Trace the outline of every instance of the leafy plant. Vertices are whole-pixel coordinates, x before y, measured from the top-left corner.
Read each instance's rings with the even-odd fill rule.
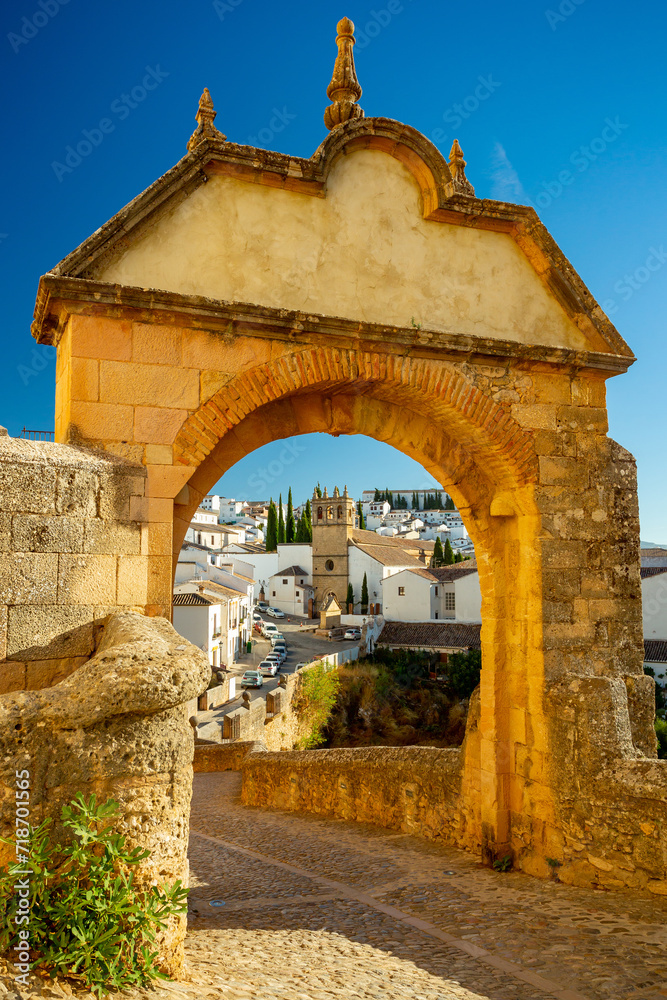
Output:
[[[38,964],[53,978],[59,975],[76,979],[100,997],[110,990],[149,984],[152,980],[169,978],[157,968],[158,952],[153,946],[157,927],[166,927],[166,918],[186,911],[187,889],[178,881],[172,886],[136,885],[134,867],[150,855],[148,850],[126,848],[124,836],[114,832],[108,823],[120,807],[113,799],[98,805],[94,794],[86,801],[81,793],[61,809],[61,824],[71,833],[71,841],[64,846],[53,843],[50,834],[51,818],[32,829],[28,843],[30,900],[30,946]],[[0,871],[0,954],[12,948],[19,900],[14,885],[27,865],[15,862]]]
[[[323,731],[337,698],[339,686],[339,678],[336,670],[328,669],[323,663],[318,663],[301,674],[300,688],[293,702],[293,707],[306,732],[297,743],[298,749],[311,749],[321,745],[325,741]]]
[[[480,681],[481,669],[481,650],[470,650],[449,654],[447,665],[448,685],[456,696],[463,699],[469,698]]]
[[[503,857],[495,860],[494,861],[492,866],[495,871],[506,873],[511,870],[513,866],[512,856],[508,854]]]
[[[547,857],[545,859],[546,863],[550,866],[551,870],[551,876],[554,880],[558,880],[557,870],[563,863],[555,858]]]
[[[659,759],[667,759],[667,721],[660,718],[656,718],[655,723],[655,727],[658,743],[657,753]]]

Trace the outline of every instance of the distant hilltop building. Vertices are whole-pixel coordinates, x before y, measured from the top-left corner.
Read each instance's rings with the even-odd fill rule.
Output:
[[[403,503],[407,503],[407,507],[411,509],[424,509],[428,502],[428,498],[432,497],[437,494],[442,500],[443,509],[448,500],[452,505],[451,497],[439,487],[435,486],[428,489],[399,489],[395,490],[391,489],[386,490],[382,488],[381,493],[389,492],[394,500],[394,507],[397,502]],[[364,505],[376,502],[376,489],[362,491],[361,502]],[[418,506],[413,506],[414,499],[418,501]]]

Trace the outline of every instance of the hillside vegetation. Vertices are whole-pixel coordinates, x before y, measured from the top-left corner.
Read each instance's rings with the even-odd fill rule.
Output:
[[[439,747],[457,746],[461,744],[465,731],[469,695],[479,681],[481,658],[478,651],[452,655],[447,666],[437,663],[427,654],[412,652],[392,653],[386,650],[377,650],[373,660],[355,661],[338,668],[338,690],[327,721],[322,730],[323,746],[332,748],[337,747],[425,745]],[[438,679],[432,678],[437,666]]]

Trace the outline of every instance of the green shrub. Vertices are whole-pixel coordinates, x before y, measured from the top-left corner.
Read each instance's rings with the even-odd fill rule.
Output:
[[[667,759],[667,721],[656,717],[655,724],[655,728],[658,741],[658,757],[661,759]]]
[[[469,698],[480,681],[481,665],[481,651],[471,650],[449,654],[447,666],[448,685],[456,696],[463,699]]]
[[[324,741],[323,731],[337,697],[339,686],[338,671],[318,663],[303,672],[299,689],[293,704],[294,710],[306,732],[297,743],[298,749],[311,749],[321,745]]]
[[[93,794],[87,803],[80,792],[70,804],[62,807],[60,820],[73,837],[65,846],[51,843],[49,818],[32,830],[28,843],[30,899],[30,947],[35,963],[55,979],[57,974],[78,980],[99,997],[114,989],[147,985],[152,980],[169,978],[157,969],[158,951],[151,947],[158,927],[165,927],[165,917],[186,912],[187,891],[178,880],[174,886],[136,886],[133,868],[151,854],[148,850],[125,848],[125,837],[112,832],[108,822],[120,807],[113,799],[98,805]],[[8,953],[15,943],[18,901],[15,883],[27,866],[22,861],[0,870],[0,954]]]

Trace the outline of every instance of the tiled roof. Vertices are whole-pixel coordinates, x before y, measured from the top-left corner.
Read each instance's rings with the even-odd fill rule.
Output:
[[[649,558],[654,557],[667,557],[667,549],[663,548],[641,548],[640,553],[641,557],[645,557]]]
[[[291,576],[295,576],[307,577],[308,573],[298,565],[294,565],[279,571],[272,576],[277,577],[283,576],[287,577]]]
[[[644,640],[644,658],[645,662],[662,663],[667,663],[667,640]]]
[[[233,588],[211,581],[205,581],[202,585],[204,588],[210,595],[217,596],[237,598],[243,596],[243,592],[236,590]]]
[[[173,606],[209,606],[213,603],[197,593],[177,593],[173,595]]]
[[[378,639],[378,645],[403,646],[413,648],[427,648],[456,649],[481,648],[480,637],[481,624],[473,624],[450,622],[427,622],[421,623],[399,622],[386,622]]]
[[[651,577],[667,573],[667,566],[641,566],[640,571],[641,579],[645,579]]]
[[[452,582],[458,579],[477,572],[478,569],[476,560],[469,560],[432,569],[431,571],[440,582]]]
[[[423,564],[413,556],[400,547],[387,544],[389,540],[380,536],[375,536],[376,541],[370,544],[366,542],[361,543],[353,541],[354,545],[360,550],[383,565],[390,566],[398,566],[423,568]]]

